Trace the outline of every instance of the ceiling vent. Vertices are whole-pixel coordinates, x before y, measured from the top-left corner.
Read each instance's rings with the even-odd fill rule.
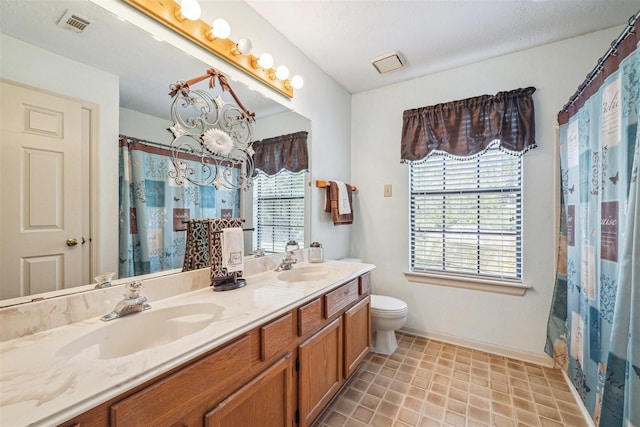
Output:
[[[376,69],[378,73],[383,74],[398,70],[404,68],[406,62],[400,52],[396,51],[392,51],[372,59],[371,63]]]
[[[68,10],[67,10],[63,16],[60,19],[57,24],[60,27],[67,30],[72,31],[79,34],[84,32],[87,27],[91,24],[91,21],[76,14]]]

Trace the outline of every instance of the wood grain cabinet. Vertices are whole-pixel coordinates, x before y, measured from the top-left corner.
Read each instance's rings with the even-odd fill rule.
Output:
[[[221,403],[205,416],[205,427],[229,427],[250,426],[273,427],[288,427],[292,425],[292,404],[291,393],[292,373],[291,352]]]
[[[368,353],[371,345],[370,320],[370,299],[367,295],[367,297],[345,312],[344,317],[344,378],[346,379],[351,376]]]
[[[362,278],[351,281],[325,294],[322,299],[324,306],[323,314],[329,323],[298,346],[298,417],[300,427],[309,426],[317,417],[335,395],[348,377],[354,373],[370,349],[370,311],[369,278],[367,274],[362,287]],[[310,325],[318,326],[323,324],[319,317],[319,300],[314,300],[299,309],[299,335],[304,336],[310,331]]]
[[[366,274],[328,291],[266,323],[256,327],[237,338],[157,378],[124,393],[60,425],[66,427],[170,426],[175,427],[237,427],[250,426],[273,427],[307,427],[315,420],[368,353],[370,345],[370,275]]]
[[[342,383],[342,318],[339,317],[326,326],[320,331],[300,345],[298,349],[298,412],[299,426],[304,427],[308,426],[320,413],[339,389]]]
[[[111,406],[111,423],[113,427],[138,425],[151,426],[201,426],[204,412],[223,397],[236,389],[236,383],[249,373],[250,363],[250,338],[246,336],[232,344],[187,367]]]

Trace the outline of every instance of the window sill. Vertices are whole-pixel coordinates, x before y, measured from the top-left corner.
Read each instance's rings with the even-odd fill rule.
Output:
[[[404,274],[408,281],[418,283],[444,286],[483,291],[518,296],[522,296],[532,287],[521,283],[497,279],[476,278],[461,276],[444,275],[433,273],[425,273],[405,272]]]

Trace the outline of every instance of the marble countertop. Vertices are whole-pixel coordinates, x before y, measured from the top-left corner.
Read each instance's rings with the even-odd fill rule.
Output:
[[[44,425],[51,426],[61,423],[186,362],[256,327],[321,294],[373,269],[374,265],[339,261],[328,261],[322,264],[297,264],[294,269],[320,265],[328,269],[328,275],[318,280],[291,282],[279,280],[277,272],[268,271],[245,277],[247,283],[245,287],[225,292],[215,292],[209,287],[154,301],[150,299],[151,310],[108,322],[103,322],[97,317],[42,331],[0,343],[0,426]],[[202,303],[216,304],[219,310],[213,321],[201,330],[168,343],[121,357],[99,359],[89,351],[72,352],[64,351],[66,345],[87,334],[118,322],[130,322],[135,326],[134,317],[146,315],[163,308]],[[131,329],[130,334],[145,334],[144,330]]]

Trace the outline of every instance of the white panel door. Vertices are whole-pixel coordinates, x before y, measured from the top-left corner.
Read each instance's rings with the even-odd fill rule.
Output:
[[[82,106],[77,102],[0,81],[1,116],[0,155],[0,298],[11,298],[62,289],[82,284],[83,253],[82,248],[83,237],[82,192],[83,169],[82,164]]]

